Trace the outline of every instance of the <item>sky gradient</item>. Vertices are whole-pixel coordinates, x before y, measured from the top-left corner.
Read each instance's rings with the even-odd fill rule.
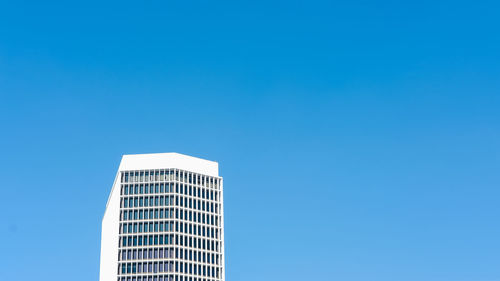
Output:
[[[122,154],[165,152],[177,152],[217,161],[225,183],[226,271],[227,281],[306,280],[374,281],[500,281],[500,35],[499,2],[493,1],[396,1],[252,1],[146,1],[86,1],[82,3],[63,1],[0,1],[0,98],[2,222],[0,229],[0,280],[26,281],[30,280],[77,281],[99,280],[100,226],[106,203]]]

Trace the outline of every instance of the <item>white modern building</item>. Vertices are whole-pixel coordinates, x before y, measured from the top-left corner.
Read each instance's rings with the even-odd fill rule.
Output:
[[[100,272],[100,281],[225,281],[224,253],[223,181],[218,172],[219,163],[176,153],[123,155],[107,204],[102,225]]]

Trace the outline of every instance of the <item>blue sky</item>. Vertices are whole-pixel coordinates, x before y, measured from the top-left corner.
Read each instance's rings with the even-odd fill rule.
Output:
[[[499,4],[494,1],[423,1],[146,1],[86,1],[77,4],[71,1],[0,1],[0,136],[2,192],[0,242],[0,280],[64,280],[85,281],[98,279],[101,217],[122,153],[178,152],[218,161],[225,181],[227,281],[281,280],[410,281],[500,281],[500,147],[500,69]]]

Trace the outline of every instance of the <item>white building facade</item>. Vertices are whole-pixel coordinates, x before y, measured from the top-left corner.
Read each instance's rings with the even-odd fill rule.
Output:
[[[107,204],[102,224],[100,272],[100,281],[225,281],[223,194],[223,181],[218,172],[219,163],[176,153],[123,155]]]

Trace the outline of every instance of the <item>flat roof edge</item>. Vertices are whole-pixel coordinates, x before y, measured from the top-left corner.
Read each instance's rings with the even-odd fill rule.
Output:
[[[148,154],[127,154],[122,156],[122,159],[120,164],[119,171],[134,170],[160,169],[173,168],[184,170],[216,177],[219,177],[218,164],[217,162],[191,156],[178,153],[152,153]]]

